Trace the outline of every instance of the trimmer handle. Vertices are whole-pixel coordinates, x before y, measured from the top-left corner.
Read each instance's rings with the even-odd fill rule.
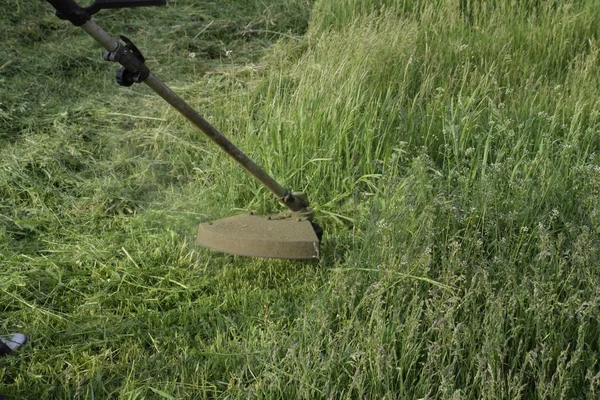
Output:
[[[47,0],[56,10],[56,14],[62,19],[67,19],[75,25],[80,26],[91,19],[91,15],[95,14],[100,10],[106,8],[123,8],[132,7],[155,6],[162,6],[166,5],[166,0],[97,0],[90,6],[85,8],[80,6],[73,0]]]
[[[98,10],[106,8],[124,8],[133,7],[156,6],[162,6],[166,5],[166,0],[97,0],[89,7],[86,8],[89,10]]]

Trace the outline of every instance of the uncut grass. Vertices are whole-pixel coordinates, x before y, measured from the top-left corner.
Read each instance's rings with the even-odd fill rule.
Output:
[[[273,147],[281,154],[293,154],[305,172],[297,177],[316,197],[322,214],[336,220],[341,209],[354,221],[354,239],[360,238],[319,302],[298,323],[297,348],[289,351],[279,367],[271,367],[257,392],[284,397],[345,397],[569,398],[597,396],[597,278],[597,190],[598,104],[593,99],[597,84],[597,7],[589,3],[537,15],[536,19],[494,15],[478,27],[462,22],[459,9],[424,7],[418,21],[408,18],[398,20],[394,11],[361,18],[349,26],[310,38],[294,59],[295,42],[273,55],[280,64],[249,100],[265,106],[257,111]]]
[[[158,398],[247,397],[288,398],[596,398],[598,389],[598,194],[599,188],[597,30],[600,8],[593,2],[566,3],[556,8],[513,6],[512,2],[476,3],[472,10],[446,2],[317,1],[307,35],[280,41],[258,65],[246,64],[252,57],[209,65],[206,77],[190,56],[173,69],[174,86],[278,179],[309,194],[327,233],[320,264],[249,260],[217,255],[189,246],[197,220],[227,215],[237,208],[273,209],[270,195],[214,151],[177,116],[140,86],[126,91],[102,86],[103,102],[81,90],[72,96],[76,104],[39,111],[41,117],[28,122],[8,107],[10,134],[2,151],[3,236],[2,317],[4,329],[29,329],[36,340],[28,351],[3,366],[3,391],[50,398],[91,397]],[[91,78],[81,70],[72,87]],[[184,32],[178,44],[192,39]]]

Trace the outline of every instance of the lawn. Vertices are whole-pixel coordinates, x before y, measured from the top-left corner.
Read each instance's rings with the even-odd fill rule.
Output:
[[[270,194],[143,84],[124,89],[114,82],[115,65],[102,60],[100,47],[81,30],[55,17],[46,1],[5,0],[0,7],[0,292],[0,334],[23,330],[33,339],[22,351],[0,361],[0,393],[23,399],[191,399],[220,398],[313,399],[595,399],[600,397],[600,5],[594,0],[541,1],[533,0],[272,0],[168,0],[167,7],[102,11],[93,18],[112,35],[127,35],[145,55],[148,67],[283,185],[306,193],[325,232],[319,261],[264,260],[220,254],[193,245],[197,223],[246,211],[273,212],[280,207]]]

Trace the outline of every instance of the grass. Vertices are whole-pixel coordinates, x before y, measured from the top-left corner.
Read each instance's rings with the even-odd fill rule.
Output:
[[[114,67],[101,61],[98,48],[82,32],[55,18],[45,4],[11,0],[1,7],[0,98],[0,317],[2,332],[26,331],[33,343],[0,364],[0,392],[19,398],[307,398],[550,399],[597,398],[600,390],[599,341],[600,123],[598,47],[600,8],[594,1],[409,1],[405,0],[169,2],[168,8],[104,11],[96,19],[113,34],[127,34],[147,56],[148,66],[284,185],[307,192],[326,233],[319,263],[251,259],[217,254],[192,245],[196,223],[250,209],[272,211],[276,206],[270,195],[141,84],[124,90],[113,83]]]

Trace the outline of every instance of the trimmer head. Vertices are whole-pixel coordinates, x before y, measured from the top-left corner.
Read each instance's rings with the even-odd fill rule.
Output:
[[[319,259],[321,228],[307,220],[299,220],[293,217],[281,218],[277,215],[269,216],[261,216],[250,214],[242,214],[213,221],[201,223],[198,229],[197,244],[220,252],[245,256],[284,259]]]

